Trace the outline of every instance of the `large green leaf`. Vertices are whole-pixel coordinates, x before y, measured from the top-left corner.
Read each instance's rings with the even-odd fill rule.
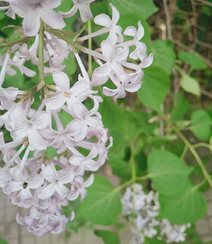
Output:
[[[111,130],[112,129],[117,129],[123,131],[125,131],[128,126],[128,119],[124,112],[115,104],[112,102],[110,98],[104,97],[104,101],[100,104],[100,109],[99,107],[100,112],[102,115],[102,119],[105,126]]]
[[[168,151],[162,150],[158,150],[151,152],[148,158],[148,168],[149,176],[153,182],[154,186],[159,193],[163,195],[174,195],[182,190],[188,180],[188,176],[191,172],[192,168],[188,167],[183,161],[174,154]]]
[[[191,65],[191,70],[198,69],[205,69],[207,67],[205,63],[203,62],[201,58],[200,58],[196,55],[192,53],[184,51],[179,51],[178,54],[179,59]]]
[[[118,195],[115,187],[105,178],[101,176],[97,175],[95,175],[95,179],[93,184],[88,188],[88,194],[80,206],[78,211],[76,213],[76,218],[80,218],[85,219],[89,221],[94,224],[109,225],[117,222],[117,219],[122,210],[122,205],[120,199]]]
[[[193,112],[191,116],[191,126],[190,128],[191,130],[198,139],[203,140],[209,140],[211,135],[211,118],[208,112],[204,110],[197,110]]]
[[[144,75],[142,87],[140,89],[137,93],[140,100],[144,105],[158,112],[158,113],[162,113],[161,109],[161,105],[163,102],[169,90],[169,78],[166,72],[160,68],[154,67],[148,67],[150,68],[144,70],[145,74]]]
[[[94,232],[97,236],[102,238],[105,244],[118,244],[120,243],[119,238],[117,233],[107,230],[95,230]]]
[[[136,14],[140,16],[145,19],[149,18],[150,16],[158,10],[154,4],[152,0],[130,0],[132,1],[126,0],[107,0],[108,3],[112,3],[118,10],[120,13],[120,15],[129,14]]]
[[[188,92],[199,97],[200,95],[200,86],[197,80],[188,75],[182,71],[181,73],[182,77],[181,81],[180,82],[181,87],[187,92]]]
[[[152,51],[154,54],[153,66],[159,67],[162,68],[169,76],[172,72],[172,69],[174,65],[175,59],[175,57],[174,46],[172,42],[168,40],[156,40],[152,45]]]
[[[196,221],[204,216],[207,210],[207,204],[205,199],[200,193],[197,188],[193,186],[190,182],[188,182],[184,189],[184,190],[173,196],[167,196],[159,195],[159,199],[161,210],[159,214],[158,219],[164,218],[170,220],[170,221],[178,224],[187,223],[192,223]]]

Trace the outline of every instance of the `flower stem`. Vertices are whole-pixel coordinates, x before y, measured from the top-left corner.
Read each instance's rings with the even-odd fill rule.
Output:
[[[90,55],[88,55],[88,74],[90,78],[92,75],[92,56]],[[91,20],[89,18],[88,23],[88,34],[91,34],[92,32]],[[91,38],[89,39],[88,40],[88,48],[92,50],[92,38]],[[90,3],[89,6],[90,8]]]
[[[37,87],[37,90],[40,90],[41,99],[42,101],[45,97],[44,88],[45,84],[44,71],[44,24],[42,20],[40,18],[40,22],[39,39],[39,83]]]

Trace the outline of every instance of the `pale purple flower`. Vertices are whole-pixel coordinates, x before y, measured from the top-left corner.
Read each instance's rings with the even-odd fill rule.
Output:
[[[93,172],[98,170],[100,166],[93,158],[95,158],[98,154],[98,149],[95,147],[93,147],[89,154],[86,157],[82,155],[79,151],[77,155],[73,155],[69,160],[70,164],[74,166],[75,171],[77,175],[83,175],[85,170],[91,171]]]
[[[110,17],[108,15],[104,14],[97,15],[94,19],[95,24],[97,24],[103,26],[109,31],[109,35],[106,40],[112,44],[114,45],[117,42],[123,42],[122,29],[120,26],[116,25],[119,19],[120,15],[118,11],[115,6],[111,3],[109,4],[112,10],[112,19],[110,19]]]
[[[14,140],[18,140],[27,137],[32,150],[36,150],[34,149],[41,150],[46,149],[47,145],[47,143],[43,138],[40,131],[45,128],[49,125],[51,124],[50,118],[50,114],[48,112],[40,111],[36,113],[35,114],[31,119],[27,119],[28,114],[25,108],[25,112],[20,106],[14,106],[10,111],[10,119],[15,125],[15,129],[11,131],[11,135]]]
[[[126,60],[127,57],[129,53],[129,50],[127,46],[125,46],[122,48],[118,50],[115,49],[114,45],[106,41],[103,41],[101,45],[101,50],[103,55],[104,55],[106,62],[106,63],[102,65],[95,70],[95,75],[100,77],[104,77],[109,75],[112,72],[116,73],[118,75],[124,72],[124,70],[120,62]]]
[[[131,92],[135,92],[140,89],[142,83],[139,81],[137,81],[134,83],[131,82],[131,78],[129,74],[123,73],[118,75],[120,76],[118,77],[113,76],[114,79],[113,79],[114,84],[118,87],[115,89],[110,89],[106,87],[103,88],[103,91],[104,95],[109,96],[114,96],[114,100],[116,100],[118,98],[123,98],[126,96],[126,92],[125,91]],[[115,79],[116,82],[114,82]]]
[[[69,189],[63,184],[71,183],[74,178],[75,175],[72,169],[68,170],[70,171],[64,175],[59,171],[56,171],[54,164],[48,164],[42,171],[42,172],[44,179],[50,184],[46,184],[38,190],[38,197],[43,200],[46,199],[50,198],[56,191],[63,200],[67,195],[69,191]]]
[[[61,0],[9,0],[5,0],[6,2],[10,2],[10,6],[13,12],[17,14],[21,17],[24,18],[23,23],[23,31],[25,35],[30,36],[34,36],[38,33],[40,26],[40,19],[42,19],[44,23],[45,23],[53,28],[57,29],[61,29],[65,27],[65,23],[61,15],[54,11],[53,9],[57,7],[61,4]]]
[[[44,179],[43,179],[42,175],[38,174],[33,175],[35,176],[30,176],[26,170],[25,169],[23,170],[18,166],[16,167],[11,169],[10,172],[13,177],[13,179],[8,183],[7,188],[7,192],[10,193],[16,193],[17,195],[23,203],[32,198],[32,192],[29,190],[32,189],[36,189],[40,187],[43,183]]]
[[[58,12],[60,13],[62,17],[67,18],[72,17],[79,9],[80,15],[80,17],[83,22],[85,22],[93,17],[92,13],[90,9],[87,5],[95,1],[96,0],[72,0],[74,5],[73,6],[68,12]]]
[[[92,173],[86,182],[84,182],[84,179],[80,176],[75,177],[74,181],[72,181],[72,186],[70,191],[67,197],[67,199],[71,200],[72,201],[78,198],[79,195],[81,195],[80,201],[81,199],[81,201],[86,197],[87,193],[87,189],[86,191],[85,187],[89,187],[93,182],[94,180],[94,176]]]

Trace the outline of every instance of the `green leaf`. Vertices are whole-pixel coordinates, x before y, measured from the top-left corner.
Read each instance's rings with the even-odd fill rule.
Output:
[[[180,119],[186,112],[191,105],[186,99],[184,95],[182,93],[178,93],[180,94],[177,94],[177,104],[176,106],[172,108],[171,113],[171,121],[176,121],[180,120]]]
[[[174,195],[182,190],[184,186],[185,186],[188,179],[188,176],[191,172],[192,168],[188,167],[182,160],[172,153],[168,151],[162,150],[158,150],[151,152],[148,158],[148,168],[149,176],[153,182],[154,186],[159,193],[163,195]]]
[[[140,100],[144,105],[158,112],[158,113],[162,113],[161,109],[161,105],[163,102],[169,90],[169,78],[166,72],[160,68],[154,67],[150,67],[143,72],[145,72],[142,86],[137,93]]]
[[[190,64],[191,68],[191,70],[198,69],[203,69],[207,68],[206,64],[203,62],[201,58],[200,58],[196,55],[192,53],[184,51],[179,51],[178,54],[179,59],[186,63]]]
[[[95,230],[94,232],[97,236],[102,238],[105,244],[120,244],[119,238],[117,233],[111,231],[105,230]]]
[[[9,244],[7,241],[1,238],[0,239],[0,244]]]
[[[100,104],[100,112],[102,115],[102,119],[104,123],[105,127],[109,128],[110,130],[113,129],[117,129],[123,131],[125,131],[128,127],[128,119],[124,112],[115,104],[111,100],[110,98],[104,97],[104,101]]]
[[[187,92],[188,92],[199,97],[200,95],[200,87],[198,81],[185,73],[182,70],[181,75],[182,73],[182,78],[180,82],[181,87]]]
[[[160,219],[164,218],[170,220],[170,221],[178,224],[187,223],[192,223],[196,221],[204,216],[207,210],[207,204],[205,199],[200,193],[197,188],[193,186],[190,182],[188,182],[184,189],[184,190],[173,196],[164,196],[160,194],[159,196],[159,200],[161,208],[161,210],[159,214],[158,219]]]
[[[152,51],[154,54],[154,58],[152,66],[159,67],[162,69],[169,75],[172,73],[172,69],[174,65],[175,59],[175,57],[174,46],[172,42],[168,40],[156,40],[152,45]]]
[[[191,126],[190,128],[191,130],[198,139],[203,140],[209,140],[211,135],[211,121],[212,123],[210,116],[208,112],[204,110],[195,110],[191,115]]]
[[[145,237],[145,241],[144,244],[167,244],[163,241],[151,238],[149,238]]]
[[[152,14],[156,12],[158,9],[154,4],[152,0],[144,1],[146,0],[130,0],[132,1],[126,0],[107,0],[108,4],[111,3],[117,8],[120,13],[120,15],[129,14],[136,14],[140,16],[144,19],[145,19],[149,18]]]
[[[76,213],[76,218],[80,218],[85,219],[89,221],[93,224],[109,225],[117,222],[118,217],[122,210],[122,205],[120,199],[118,195],[115,187],[105,178],[101,176],[97,175],[95,175],[95,179],[93,184],[88,188],[88,194],[80,206],[78,211]]]

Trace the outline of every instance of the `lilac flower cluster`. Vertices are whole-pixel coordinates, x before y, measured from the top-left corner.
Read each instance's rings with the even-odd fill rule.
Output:
[[[124,31],[124,35],[133,36],[132,40],[124,42],[121,27],[117,25],[119,18],[119,11],[111,4],[112,12],[112,20],[106,14],[100,14],[93,19],[96,24],[104,27],[98,31],[78,38],[71,43],[57,35],[65,25],[63,18],[68,18],[72,16],[79,10],[81,19],[84,23],[93,16],[87,4],[95,0],[73,0],[73,7],[67,12],[57,12],[53,10],[61,4],[61,0],[4,0],[10,4],[0,10],[7,10],[6,15],[14,19],[17,14],[23,19],[23,32],[26,38],[33,38],[34,43],[30,46],[22,40],[9,46],[6,53],[0,57],[0,63],[2,67],[0,75],[0,108],[4,114],[0,116],[0,126],[7,130],[12,138],[10,142],[4,142],[4,133],[0,131],[0,147],[5,164],[0,170],[0,185],[12,203],[28,210],[22,217],[17,214],[17,222],[28,227],[28,231],[40,236],[48,232],[56,234],[64,230],[66,222],[74,220],[74,213],[69,217],[62,215],[62,207],[68,205],[68,200],[72,201],[81,196],[82,201],[88,192],[85,188],[91,185],[94,179],[93,173],[85,182],[83,177],[86,171],[96,172],[104,163],[107,158],[108,149],[112,146],[112,138],[108,136],[108,130],[104,128],[98,108],[102,99],[93,88],[103,84],[110,78],[115,85],[116,89],[104,87],[103,91],[106,96],[111,96],[115,99],[125,97],[126,91],[135,92],[140,88],[143,75],[142,68],[148,67],[152,63],[153,55],[147,57],[145,44],[140,41],[144,34],[144,29],[139,21],[137,31],[135,27],[129,27]],[[28,92],[20,90],[14,87],[3,88],[6,73],[12,77],[17,72],[11,67],[16,66],[25,76],[34,77],[36,73],[23,65],[30,60],[33,65],[39,66],[39,72],[45,76],[52,75],[54,84],[46,85],[44,80],[40,80],[38,85]],[[69,77],[63,72],[65,69],[64,60],[68,58],[69,53],[73,53],[81,71],[75,84],[71,87]],[[93,56],[99,66],[94,71],[90,79],[80,56],[77,51],[77,47],[83,52]],[[95,51],[82,46],[83,41],[109,32],[108,38],[101,43],[101,47]],[[40,54],[40,29],[43,22],[44,24],[42,58]],[[39,106],[36,110],[34,95],[38,91],[42,92]],[[54,157],[49,157],[48,148],[53,148],[58,154]],[[85,105],[87,100],[92,101],[93,106],[90,110]],[[70,122],[64,126],[63,116],[70,118]],[[134,51],[130,53],[129,47],[135,46]],[[129,61],[129,59],[138,60],[137,64]],[[126,73],[125,69],[130,69],[130,73]]]
[[[142,190],[142,186],[138,184],[135,184],[130,187],[128,187],[122,199],[123,210],[123,214],[131,219],[132,214],[136,216],[133,221],[134,225],[131,229],[133,236],[129,244],[143,244],[145,240],[145,236],[149,238],[157,237],[160,240],[165,238],[166,243],[181,242],[185,241],[186,235],[185,230],[190,227],[190,223],[186,224],[180,225],[170,223],[167,219],[155,220],[159,213],[160,205],[158,199],[158,192],[151,191],[147,194]],[[158,233],[158,226],[160,230],[160,233]]]

